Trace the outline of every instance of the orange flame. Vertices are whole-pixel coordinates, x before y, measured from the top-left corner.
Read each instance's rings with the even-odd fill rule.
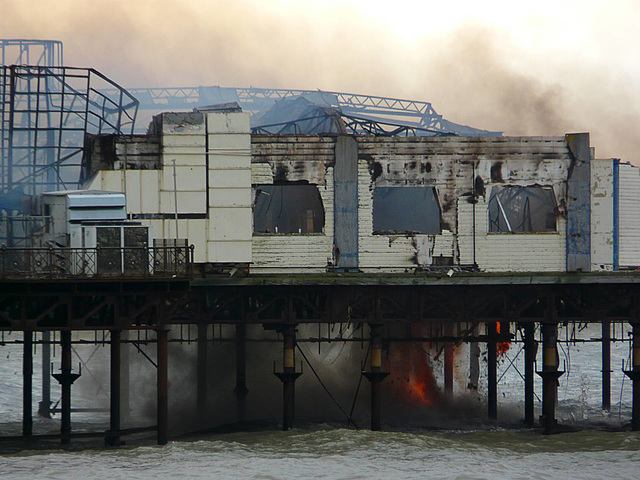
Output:
[[[496,347],[496,351],[497,357],[504,356],[509,349],[510,347],[510,342],[506,341],[507,342],[498,342]],[[500,334],[501,330],[501,323],[503,322],[497,322],[496,325],[496,333]]]
[[[394,350],[391,360],[392,364],[392,377],[390,382],[401,400],[413,406],[435,406],[441,398],[427,352],[428,344],[404,344]]]

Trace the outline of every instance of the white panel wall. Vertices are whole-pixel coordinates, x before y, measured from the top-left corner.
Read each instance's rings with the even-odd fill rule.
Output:
[[[159,172],[159,212],[170,213],[197,214],[206,214],[206,178],[207,173],[206,164],[206,125],[203,114],[192,113],[190,114],[163,114],[162,121],[162,168]]]
[[[488,207],[489,191],[484,202],[482,196],[476,206],[476,262],[483,271],[528,272],[557,272],[566,270],[566,242],[565,238],[566,220],[562,218],[558,220],[558,232],[554,233],[521,234],[505,233],[488,233]],[[458,223],[459,233],[458,240],[462,264],[473,264],[473,204],[461,200],[458,204]]]
[[[596,159],[591,161],[591,253],[592,271],[613,271],[613,256],[614,238],[613,234],[614,212],[613,159]]]
[[[620,164],[619,173],[619,263],[621,268],[637,267],[640,266],[640,169],[630,164]]]
[[[207,234],[207,254],[208,262],[233,263],[250,263],[252,259],[252,216],[251,193],[251,139],[248,113],[207,113],[207,146],[209,193],[208,207],[209,211]]]

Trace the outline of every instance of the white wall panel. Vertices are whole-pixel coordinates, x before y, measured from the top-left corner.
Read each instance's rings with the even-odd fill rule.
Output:
[[[614,240],[613,235],[614,211],[613,159],[597,159],[591,161],[591,255],[592,271],[604,270],[608,271],[613,270],[613,250]]]

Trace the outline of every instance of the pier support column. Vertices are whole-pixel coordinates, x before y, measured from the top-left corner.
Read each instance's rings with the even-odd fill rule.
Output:
[[[551,433],[557,428],[557,421],[555,417],[555,413],[557,398],[558,379],[565,373],[558,370],[559,361],[557,351],[557,323],[542,323],[543,351],[543,370],[536,373],[543,379],[543,385],[542,414],[540,418],[540,423],[544,428],[544,433]]]
[[[640,430],[640,323],[632,323],[632,369],[624,372],[632,381],[632,419],[631,424],[632,430],[636,431]]]
[[[33,356],[33,332],[29,331],[24,331],[23,356],[23,436],[32,436],[33,426],[32,401]]]
[[[370,372],[363,372],[364,376],[369,380],[371,391],[371,431],[381,431],[381,411],[380,388],[380,383],[386,378],[388,372],[382,372],[382,330],[383,326],[380,324],[370,324]]]
[[[61,372],[53,375],[56,380],[61,384],[61,435],[69,435],[71,432],[71,385],[79,378],[80,374],[72,373],[71,368],[72,355],[71,346],[71,331],[61,331]],[[70,438],[61,438],[61,444],[65,445],[70,444]]]
[[[168,441],[168,330],[156,330],[157,336],[157,443],[164,446]]]
[[[523,324],[524,342],[524,379],[525,383],[524,402],[524,406],[525,414],[524,423],[528,425],[534,425],[535,421],[534,414],[534,383],[535,363],[537,351],[537,344],[535,338],[535,323],[529,322]]]
[[[242,324],[238,324],[236,327],[236,383],[235,390],[237,410],[237,422],[243,422],[246,420],[246,399],[248,392],[246,385],[246,325]]]
[[[51,338],[51,333],[45,330],[42,334],[42,396],[38,408],[38,416],[46,418],[51,418],[50,411],[51,402],[50,397],[51,367],[51,359],[50,352],[51,346],[50,342]]]
[[[121,330],[112,330],[110,333],[111,336],[110,347],[110,431],[115,432],[119,431],[121,427],[121,334]],[[120,439],[119,435],[115,434],[105,438],[105,444],[108,446],[116,446],[120,445]]]
[[[469,381],[466,389],[477,391],[479,382],[480,367],[479,365],[480,353],[480,349],[479,345],[477,341],[473,341],[469,343]],[[479,333],[479,328],[476,326],[473,330],[473,336],[477,337]]]
[[[294,427],[295,413],[295,381],[302,374],[295,371],[295,356],[296,334],[295,325],[283,325],[280,330],[283,335],[283,372],[274,372],[283,384],[283,430],[288,430]]]
[[[207,415],[207,355],[208,351],[207,334],[207,329],[208,325],[204,323],[199,323],[197,326],[197,387],[197,410],[198,418],[204,421]]]
[[[453,396],[454,359],[454,343],[449,341],[450,342],[445,342],[444,349],[444,387],[445,395],[450,398]],[[447,324],[445,327],[445,336],[453,336],[453,325]]]
[[[610,410],[611,404],[611,322],[602,320],[602,409],[608,411]]]
[[[487,379],[488,382],[487,391],[488,418],[492,420],[497,420],[497,344],[496,337],[497,333],[496,322],[487,323],[487,333],[488,337],[487,348],[487,366],[488,370]]]
[[[121,401],[120,408],[121,422],[125,425],[129,423],[131,414],[130,409],[130,356],[129,331],[125,330],[120,333],[121,341],[120,362],[121,366],[120,375],[121,375],[120,384],[120,393]]]

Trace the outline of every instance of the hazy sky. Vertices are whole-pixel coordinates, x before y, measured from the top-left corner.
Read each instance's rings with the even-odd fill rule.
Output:
[[[94,67],[124,87],[217,85],[330,90],[428,101],[448,120],[484,129],[504,131],[508,135],[561,135],[568,132],[590,131],[598,157],[617,157],[640,165],[640,1],[457,1],[287,0],[83,0],[0,0],[0,36],[4,38],[32,38],[64,41],[65,65]]]

